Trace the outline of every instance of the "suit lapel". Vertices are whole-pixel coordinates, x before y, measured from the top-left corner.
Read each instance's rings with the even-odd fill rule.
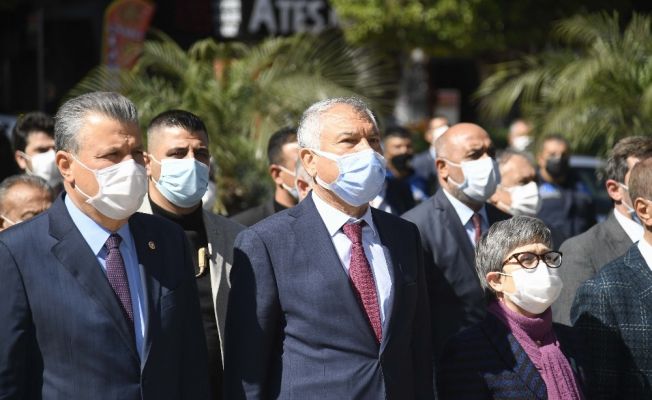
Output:
[[[364,335],[368,335],[370,339],[375,341],[374,334],[365,314],[353,292],[349,278],[343,267],[324,223],[313,202],[312,194],[290,210],[290,214],[297,219],[291,224],[300,249],[305,251],[305,260],[300,260],[305,264],[305,268],[312,268],[324,281],[335,285],[335,290],[331,293],[334,301],[345,305],[348,310],[353,322]]]
[[[103,307],[112,319],[119,334],[134,357],[134,361],[139,362],[133,334],[124,316],[117,297],[110,285],[102,268],[83,237],[71,219],[65,206],[62,194],[48,212],[51,236],[58,240],[51,250],[53,254],[78,282],[90,298]]]
[[[628,249],[633,243],[622,227],[619,224],[614,214],[614,213],[618,211],[612,210],[603,225],[602,233],[605,238],[601,241],[601,245],[606,244],[609,248],[609,254],[613,254],[613,259],[623,255],[626,250],[622,249]]]
[[[392,331],[392,325],[397,313],[401,308],[403,281],[402,266],[406,264],[403,252],[398,251],[401,247],[401,238],[396,236],[396,229],[390,225],[386,224],[387,220],[380,212],[372,208],[372,217],[380,238],[381,243],[389,252],[390,258],[386,260],[393,280],[393,295],[391,311],[385,315],[386,320],[384,326],[380,351],[382,353],[391,337]]]
[[[155,278],[157,275],[156,271],[163,262],[156,248],[157,242],[156,237],[144,229],[145,224],[140,221],[141,215],[135,214],[130,218],[129,223],[136,249],[138,261],[140,266],[142,281],[145,287],[147,312],[146,333],[141,366],[144,367],[153,343],[161,329],[160,308],[161,287],[159,281]]]
[[[508,369],[512,371],[534,395],[541,399],[545,399],[547,394],[545,382],[528,356],[516,339],[508,330],[501,321],[488,312],[485,321],[482,323],[481,328]]]
[[[475,275],[474,249],[470,241],[465,229],[460,220],[457,213],[452,205],[443,192],[441,188],[434,197],[436,211],[440,213],[440,220],[443,221],[442,225],[443,229],[447,230],[450,236],[454,238],[459,249],[458,256],[460,253],[466,262],[462,263],[466,268],[470,268],[473,275]]]

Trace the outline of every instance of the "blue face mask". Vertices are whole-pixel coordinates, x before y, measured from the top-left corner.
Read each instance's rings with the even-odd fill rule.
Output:
[[[207,190],[209,177],[209,167],[193,158],[183,159],[164,159],[159,161],[150,155],[151,159],[161,165],[161,172],[158,181],[152,179],[155,183],[158,190],[165,198],[178,207],[189,208],[198,204],[201,200]]]
[[[385,180],[386,170],[386,163],[384,158],[378,153],[371,149],[339,156],[334,154],[312,149],[315,154],[336,162],[339,170],[339,176],[331,183],[326,183],[318,176],[316,176],[316,181],[320,186],[333,192],[345,202],[355,207],[368,203],[375,198],[382,189]]]

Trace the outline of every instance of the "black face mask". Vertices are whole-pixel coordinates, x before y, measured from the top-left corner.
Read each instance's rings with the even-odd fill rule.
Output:
[[[397,171],[402,175],[410,175],[415,172],[412,167],[412,161],[413,155],[409,154],[402,154],[396,156],[391,159],[391,163]]]
[[[556,158],[549,158],[546,162],[545,168],[548,173],[551,177],[555,179],[559,179],[565,177],[568,173],[570,168],[569,163],[569,159],[566,157],[560,157]]]

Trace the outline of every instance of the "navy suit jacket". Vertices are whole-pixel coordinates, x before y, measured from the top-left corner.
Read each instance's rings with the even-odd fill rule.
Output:
[[[525,351],[505,325],[492,314],[488,313],[485,320],[454,336],[446,345],[437,373],[438,395],[440,400],[451,399],[459,400],[501,399],[536,399],[545,400],[547,396],[547,389],[544,381]],[[552,324],[562,351],[568,359],[571,366],[581,382],[582,370],[577,358],[580,349],[572,331],[568,326]]]
[[[582,336],[587,346],[586,359],[588,399],[652,399],[652,272],[639,251],[635,243],[624,255],[612,261],[599,271],[597,275],[583,284],[578,290],[571,311],[571,320]]]
[[[461,330],[481,321],[484,317],[486,307],[484,294],[475,270],[475,251],[455,210],[443,191],[439,189],[435,195],[402,216],[404,218],[415,223],[419,229],[424,253],[424,262],[430,298],[434,359],[436,360],[448,338]],[[489,224],[511,217],[489,204],[485,204]]]
[[[178,226],[161,218],[137,213],[130,218],[129,224],[136,247],[148,312],[143,361],[139,358],[132,332],[122,312],[117,299],[98,261],[72,220],[61,195],[47,212],[0,233],[0,336],[0,399],[90,399],[97,398],[126,400],[208,399],[207,352],[199,311],[196,285],[183,231]]]
[[[420,244],[415,226],[387,213],[372,209],[372,215],[382,243],[390,255],[388,265],[393,276],[393,305],[384,324],[382,343],[378,346],[367,318],[353,292],[350,282],[324,224],[314,204],[312,194],[295,207],[278,213],[242,232],[236,240],[227,317],[225,354],[225,383],[227,399],[321,399],[433,399],[433,394],[429,334],[429,314]]]

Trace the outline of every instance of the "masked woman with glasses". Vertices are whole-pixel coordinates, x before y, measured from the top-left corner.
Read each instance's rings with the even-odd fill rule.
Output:
[[[488,301],[486,319],[453,337],[446,346],[437,370],[437,383],[440,399],[531,399],[572,400],[584,398],[582,392],[573,349],[578,347],[573,343],[570,328],[553,325],[550,306],[560,294],[562,283],[558,275],[558,268],[562,267],[562,254],[552,250],[551,232],[539,219],[523,216],[516,216],[508,220],[495,223],[476,246],[476,270]]]

